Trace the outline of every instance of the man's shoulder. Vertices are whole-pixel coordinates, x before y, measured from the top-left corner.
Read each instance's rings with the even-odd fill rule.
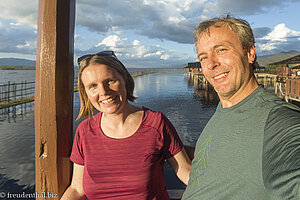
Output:
[[[290,103],[288,103],[284,100],[273,94],[267,91],[266,89],[262,88],[258,88],[258,90],[255,96],[256,96],[255,100],[256,100],[255,106],[258,107],[263,107],[276,108],[287,107],[291,109],[298,109],[300,108]]]

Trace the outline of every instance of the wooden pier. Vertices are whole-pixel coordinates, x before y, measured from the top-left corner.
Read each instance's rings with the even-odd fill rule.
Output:
[[[278,75],[274,74],[262,73],[255,73],[256,80],[257,80],[259,84],[266,86],[275,86],[278,79],[277,80]]]
[[[289,77],[279,76],[275,74],[261,73],[255,73],[255,76],[259,84],[263,86],[264,87],[274,87],[274,93],[288,102],[299,102],[300,104],[300,78],[299,76],[293,77]],[[206,79],[201,71],[198,68],[186,70],[184,71],[188,74],[188,78],[194,83],[194,87],[200,89],[207,89],[209,85],[208,81]]]
[[[296,101],[296,102],[300,102],[300,77],[298,78],[287,78],[286,80],[286,84],[285,95],[284,97],[287,102]]]

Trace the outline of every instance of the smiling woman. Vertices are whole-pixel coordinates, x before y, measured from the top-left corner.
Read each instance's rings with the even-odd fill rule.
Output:
[[[134,85],[133,79],[125,67],[118,59],[112,51],[106,51],[95,54],[84,55],[78,59],[79,67],[78,83],[81,105],[78,118],[83,116],[88,118],[79,124],[76,132],[70,159],[74,164],[73,178],[70,186],[61,199],[107,199],[111,200],[118,199],[151,199],[164,200],[169,199],[164,182],[163,171],[163,166],[165,158],[176,174],[186,185],[188,181],[191,163],[184,149],[181,141],[175,129],[169,120],[160,112],[156,112],[144,107],[134,105],[128,102],[136,100],[133,95]],[[93,116],[94,109],[101,111]]]

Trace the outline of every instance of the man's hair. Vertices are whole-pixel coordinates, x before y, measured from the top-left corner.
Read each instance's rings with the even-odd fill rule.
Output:
[[[134,81],[131,75],[130,74],[121,62],[112,57],[108,56],[102,56],[94,55],[92,56],[87,58],[81,62],[79,67],[78,82],[78,86],[80,101],[81,102],[80,109],[77,119],[81,118],[82,116],[85,117],[91,117],[93,114],[94,108],[88,97],[86,93],[85,88],[81,79],[82,73],[87,66],[91,65],[95,65],[102,64],[112,68],[116,70],[121,75],[125,82],[125,86],[127,94],[127,100],[132,101],[132,102],[137,98],[133,96],[134,86]]]
[[[216,27],[220,27],[225,24],[227,24],[237,35],[240,41],[241,41],[242,47],[244,50],[248,50],[250,47],[254,46],[255,42],[253,32],[248,22],[242,19],[232,17],[228,15],[227,16],[223,16],[215,18],[210,19],[202,22],[195,28],[194,33],[195,43],[195,47],[197,47],[197,43],[199,38],[203,32],[208,31],[209,27],[215,26]]]

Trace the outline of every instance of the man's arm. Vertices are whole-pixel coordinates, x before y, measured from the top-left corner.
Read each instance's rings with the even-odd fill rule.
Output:
[[[264,183],[272,198],[273,199],[287,199],[292,200],[300,199],[300,110],[294,109],[288,106],[276,106],[270,113],[265,128],[263,151],[263,164],[262,168]]]

